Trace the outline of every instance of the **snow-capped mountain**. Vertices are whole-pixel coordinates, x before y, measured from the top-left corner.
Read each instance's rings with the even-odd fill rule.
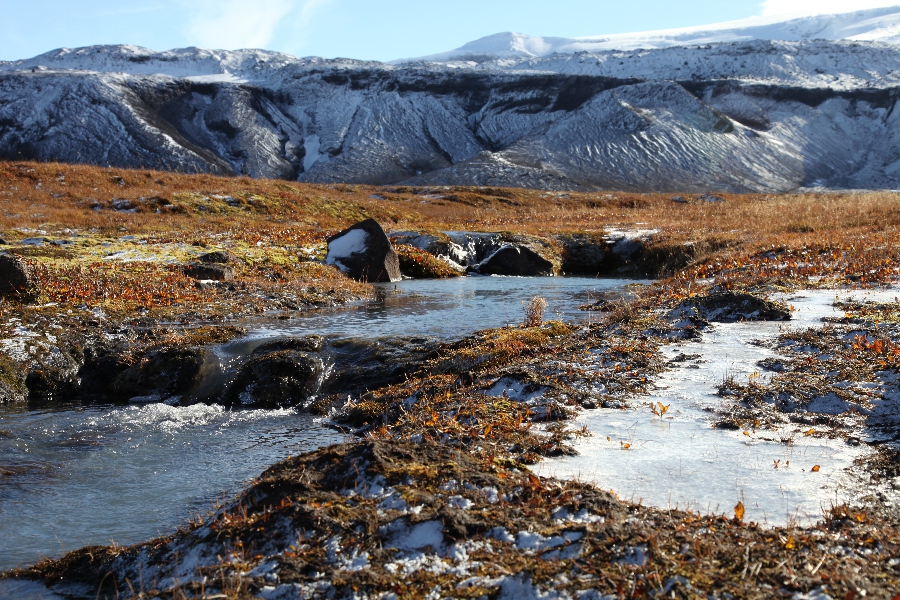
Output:
[[[399,63],[420,61],[439,62],[466,60],[479,62],[492,59],[544,57],[557,54],[667,48],[675,46],[692,46],[756,40],[796,41],[819,40],[841,40],[879,42],[900,45],[900,5],[838,14],[797,17],[792,18],[783,16],[757,17],[711,25],[654,31],[573,38],[542,37],[510,32],[500,33],[470,42],[455,50],[418,58],[395,61]]]
[[[900,94],[900,46],[879,41],[757,39],[651,49],[510,56],[480,56],[478,61],[421,62],[402,64],[296,57],[258,50],[214,51],[191,48],[161,52],[130,46],[101,46],[51,52],[28,60],[0,63],[0,157],[66,161],[199,172],[235,173],[309,181],[387,184],[528,186],[550,189],[592,189],[780,192],[804,187],[861,188],[900,188],[900,113],[894,110]],[[858,36],[887,30],[898,9],[879,9],[819,19],[820,24]],[[809,20],[780,22],[783,31],[813,31]]]

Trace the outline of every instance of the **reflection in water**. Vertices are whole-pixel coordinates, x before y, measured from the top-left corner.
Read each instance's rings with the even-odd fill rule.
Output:
[[[637,283],[632,280],[567,277],[528,278],[472,276],[440,280],[419,280],[377,285],[379,298],[358,308],[300,313],[296,318],[274,322],[254,320],[248,323],[256,337],[300,335],[311,333],[340,337],[365,337],[370,338],[400,335],[417,335],[444,338],[461,337],[479,329],[519,324],[523,321],[525,305],[537,294],[548,302],[545,319],[578,320],[589,318],[591,314],[578,310],[578,306],[611,295],[620,296],[626,294],[625,285]]]

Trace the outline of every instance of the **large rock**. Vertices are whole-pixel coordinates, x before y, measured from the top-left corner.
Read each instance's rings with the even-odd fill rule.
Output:
[[[508,244],[499,249],[488,257],[482,263],[471,269],[475,272],[486,275],[531,276],[549,276],[554,274],[554,264],[526,245]]]
[[[567,274],[585,274],[594,275],[605,274],[613,270],[613,254],[605,236],[601,234],[572,234],[558,236],[557,241],[562,245],[562,270]]]
[[[227,250],[218,250],[201,255],[197,259],[198,262],[208,264],[218,264],[231,265],[233,266],[239,263],[239,258],[231,252]]]
[[[276,350],[278,351],[256,353],[241,366],[223,394],[223,402],[227,404],[273,408],[302,405],[319,390],[325,373],[324,363],[321,358],[310,353],[294,350]]]
[[[137,397],[147,398],[156,397],[160,400],[171,397],[189,395],[202,383],[206,374],[205,367],[214,357],[209,349],[196,347],[166,347],[152,350],[139,358],[130,366],[117,374],[108,389],[108,393],[119,400],[127,400]]]
[[[0,297],[24,299],[31,295],[36,286],[36,282],[33,270],[29,264],[20,257],[7,254],[0,254]]]
[[[791,319],[791,311],[782,304],[759,298],[748,293],[727,291],[718,291],[705,296],[699,296],[686,299],[666,315],[670,322],[687,322],[684,320],[694,320],[701,324],[703,321],[710,322],[731,323],[739,321],[786,321]]]
[[[232,267],[224,264],[192,262],[184,268],[185,275],[194,279],[203,280],[228,281],[234,280],[235,273]]]
[[[386,282],[399,281],[401,277],[398,256],[381,226],[373,219],[367,219],[329,238],[326,263],[336,266],[353,279],[366,282]]]

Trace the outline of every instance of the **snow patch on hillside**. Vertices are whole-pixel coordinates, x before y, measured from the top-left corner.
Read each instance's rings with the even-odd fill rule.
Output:
[[[569,53],[619,50],[658,49],[676,46],[692,46],[756,40],[801,41],[818,39],[837,40],[875,41],[893,44],[900,44],[900,5],[838,14],[793,18],[778,16],[758,17],[709,25],[663,30],[573,38],[542,37],[510,32],[494,34],[468,43],[457,49],[416,59],[406,59],[394,61],[398,63],[418,61],[441,62],[460,60],[482,61],[486,59],[538,57]]]

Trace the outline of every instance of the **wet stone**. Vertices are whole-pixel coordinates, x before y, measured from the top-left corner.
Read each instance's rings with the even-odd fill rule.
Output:
[[[485,275],[528,276],[549,276],[554,274],[554,267],[552,262],[546,259],[529,247],[524,245],[509,244],[502,247],[478,265],[470,269],[474,272]]]
[[[279,350],[252,355],[248,361],[241,366],[223,394],[223,402],[227,404],[262,407],[284,407],[302,405],[320,389],[325,370],[322,359],[309,353],[292,350]]]
[[[187,394],[199,385],[204,375],[203,368],[211,351],[201,348],[162,348],[148,353],[116,376],[109,390],[114,396],[123,401],[136,397],[155,395],[166,397]]]
[[[254,350],[253,354],[261,354],[283,350],[290,350],[308,352],[320,352],[325,346],[325,337],[320,335],[313,334],[301,337],[283,338],[263,343]]]

